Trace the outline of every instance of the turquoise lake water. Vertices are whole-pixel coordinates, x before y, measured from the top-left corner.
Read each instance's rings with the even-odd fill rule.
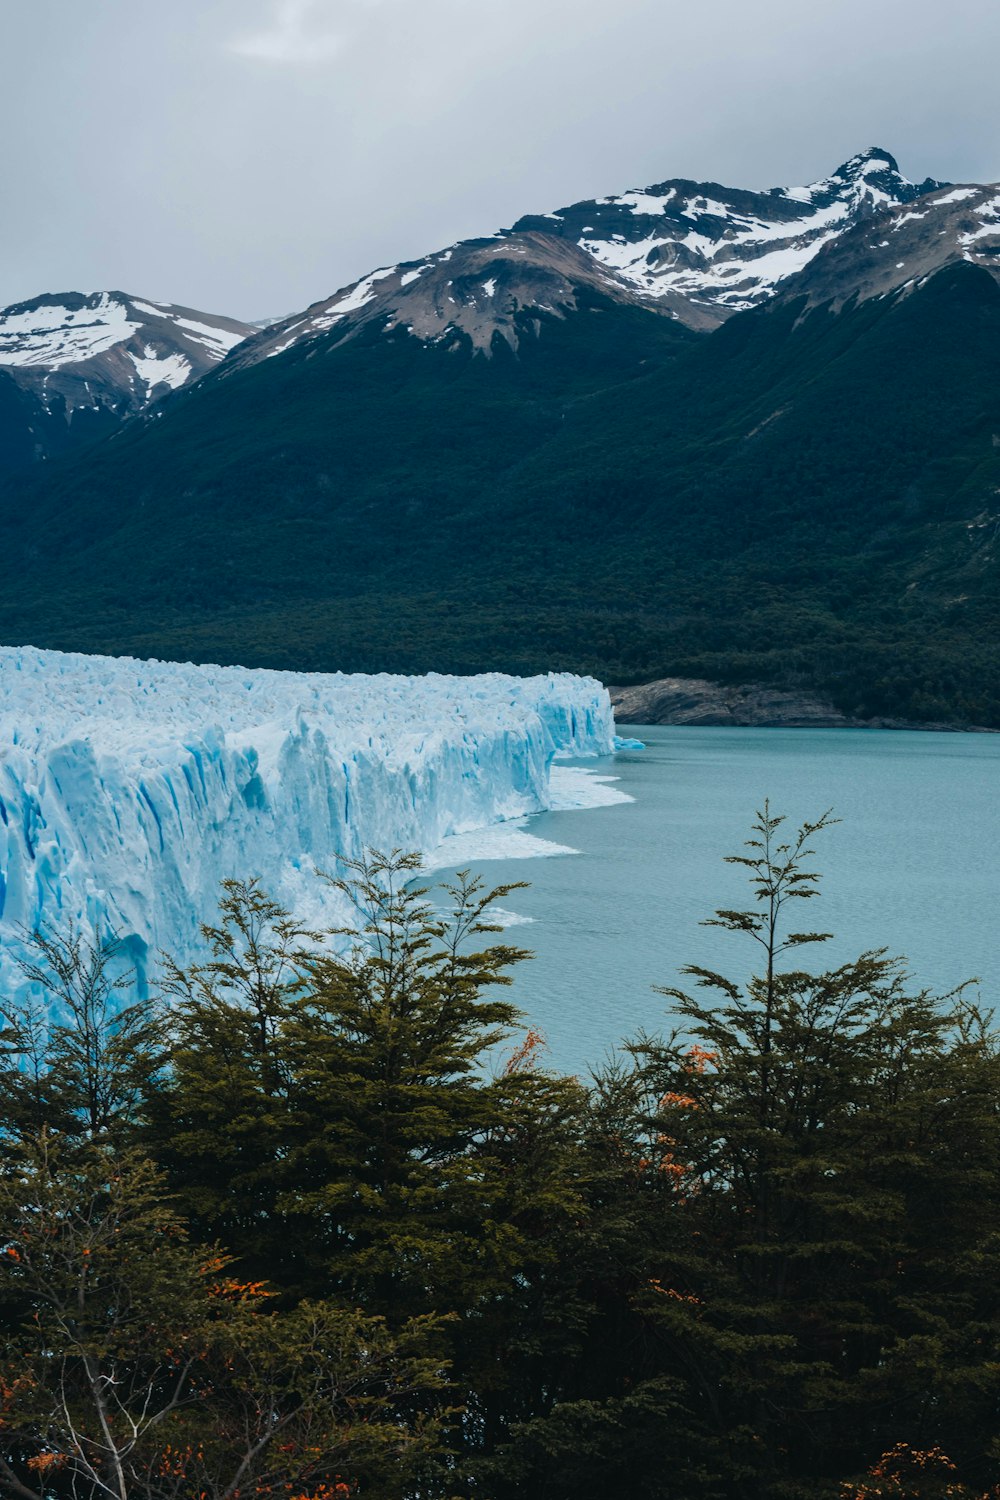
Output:
[[[550,1065],[580,1073],[636,1029],[665,1030],[668,1001],[652,992],[652,985],[677,983],[681,965],[698,962],[741,978],[747,971],[753,943],[699,925],[717,906],[749,906],[740,874],[722,859],[739,848],[765,798],[795,826],[831,807],[841,823],[817,836],[815,867],[824,873],[821,897],[795,908],[796,926],[833,932],[835,939],[800,956],[826,968],[873,946],[904,954],[918,985],[942,991],[976,975],[984,1004],[1000,1006],[1000,736],[857,730],[755,730],[652,727],[627,731],[646,741],[646,749],[579,764],[619,778],[618,786],[636,799],[632,803],[540,815],[529,823],[529,832],[580,852],[551,858],[474,860],[473,867],[492,884],[528,879],[531,889],[510,894],[502,905],[526,920],[505,935],[536,954],[518,972],[512,996],[547,1037]]]

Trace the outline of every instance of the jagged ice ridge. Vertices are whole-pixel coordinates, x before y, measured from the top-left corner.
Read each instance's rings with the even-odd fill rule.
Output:
[[[355,857],[369,847],[433,851],[445,838],[567,803],[552,787],[552,762],[557,756],[606,756],[616,744],[608,692],[595,680],[563,674],[521,679],[493,673],[471,678],[306,674],[107,658],[0,647],[0,986],[9,997],[23,983],[15,962],[24,930],[64,928],[69,921],[119,937],[144,989],[163,950],[183,964],[197,955],[197,924],[214,916],[222,879],[258,876],[268,891],[309,921],[342,920],[314,869],[333,868],[337,854]]]

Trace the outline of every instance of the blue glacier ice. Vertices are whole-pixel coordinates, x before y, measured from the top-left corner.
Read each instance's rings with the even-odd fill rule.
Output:
[[[268,891],[307,920],[344,916],[316,904],[331,900],[313,872],[370,847],[433,851],[443,840],[558,805],[551,774],[556,757],[607,756],[615,746],[609,694],[596,680],[559,674],[520,679],[494,673],[475,677],[309,674],[108,658],[0,646],[0,985],[8,994],[21,983],[14,961],[22,929],[59,928],[71,920],[103,935],[117,933],[143,985],[163,950],[184,964],[197,954],[197,923],[213,917],[222,878],[259,876]]]

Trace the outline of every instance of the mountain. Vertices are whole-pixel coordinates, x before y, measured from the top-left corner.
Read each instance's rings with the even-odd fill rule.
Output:
[[[90,294],[71,293],[41,296],[0,310],[0,471],[12,469],[109,433],[168,391],[176,390],[211,370],[234,346],[255,330],[239,322],[182,307],[155,304],[118,291]]]
[[[876,146],[849,159],[830,176],[807,186],[751,191],[677,179],[599,200],[585,201],[543,216],[529,216],[516,222],[513,232],[541,231],[576,244],[599,263],[635,287],[649,302],[666,307],[691,327],[712,328],[733,314],[768,300],[782,283],[803,269],[820,250],[857,223],[867,221],[885,209],[907,204],[943,185],[931,179],[915,185],[902,175],[892,155]]]
[[[1000,188],[996,185],[961,185],[933,191],[905,206],[889,207],[873,221],[863,220],[839,237],[835,246],[822,250],[810,264],[807,275],[792,278],[779,289],[781,296],[792,297],[804,295],[810,308],[826,304],[839,308],[854,298],[861,301],[908,291],[945,267],[962,262],[975,264],[1000,281]]]
[[[378,269],[300,313],[272,323],[226,363],[227,373],[332,332],[345,341],[362,328],[402,329],[423,343],[468,344],[488,355],[497,336],[516,349],[520,336],[516,325],[530,310],[563,317],[576,309],[581,289],[625,306],[641,306],[672,317],[695,331],[712,330],[734,313],[766,300],[826,245],[888,207],[907,204],[942,185],[930,179],[918,185],[907,181],[889,153],[873,148],[850,159],[831,176],[809,186],[754,192],[676,179],[614,197],[580,203],[555,213],[522,218],[512,228],[483,239],[461,242],[419,260]]]
[[[459,243],[420,261],[382,268],[297,315],[271,325],[229,357],[223,375],[329,334],[337,345],[363,329],[406,333],[421,343],[491,354],[496,337],[516,351],[523,336],[538,337],[543,314],[561,319],[595,297],[622,306],[645,309],[647,302],[627,280],[602,267],[584,249],[540,232],[526,231]]]
[[[734,192],[698,294],[719,326],[699,334],[670,295],[654,295],[565,235],[524,227],[379,273],[242,343],[218,368],[127,425],[113,440],[19,482],[0,503],[5,540],[0,638],[12,643],[309,669],[395,670],[582,669],[620,684],[678,676],[820,692],[843,714],[1000,725],[1000,298],[998,189],[934,185],[900,203],[891,158],[869,151],[805,194],[818,215],[850,201],[845,218],[819,223],[800,268],[745,290],[757,303],[741,310],[708,298],[725,246],[740,236]],[[806,199],[785,194],[775,215]]]

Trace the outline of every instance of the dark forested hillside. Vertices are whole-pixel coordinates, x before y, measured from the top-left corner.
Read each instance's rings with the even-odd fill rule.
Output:
[[[1000,517],[1000,288],[986,269],[959,261],[891,295],[814,308],[795,289],[699,338],[666,317],[582,290],[571,314],[524,313],[516,351],[497,338],[488,359],[457,336],[442,345],[369,325],[347,340],[335,331],[248,368],[214,374],[80,459],[8,491],[0,504],[5,542],[0,639],[46,646],[309,668],[444,670],[575,668],[624,682],[675,674],[820,686],[847,712],[1000,724],[1000,660],[995,536]]]

